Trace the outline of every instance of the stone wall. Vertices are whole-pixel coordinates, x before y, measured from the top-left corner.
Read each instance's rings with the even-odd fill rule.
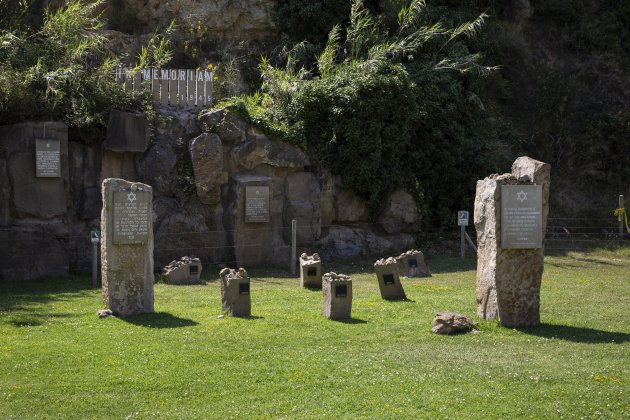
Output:
[[[412,246],[421,216],[409,194],[401,190],[393,192],[383,204],[384,211],[375,224],[369,221],[366,203],[351,191],[341,188],[339,178],[313,167],[308,156],[293,146],[270,138],[226,109],[199,115],[196,109],[160,108],[161,115],[153,137],[149,138],[144,116],[115,111],[110,116],[108,134],[101,145],[88,145],[68,140],[67,128],[60,122],[33,122],[0,127],[0,248],[0,277],[22,279],[91,271],[90,229],[100,225],[101,197],[100,187],[103,179],[118,178],[150,185],[153,190],[153,222],[156,270],[184,255],[195,255],[204,262],[232,266],[269,264],[288,265],[290,258],[291,220],[298,220],[298,252],[319,252],[326,260],[383,256]],[[61,178],[36,178],[34,171],[34,140],[42,135],[45,123],[48,136],[61,139]],[[269,188],[269,217],[266,223],[249,223],[244,220],[246,186],[264,186]]]

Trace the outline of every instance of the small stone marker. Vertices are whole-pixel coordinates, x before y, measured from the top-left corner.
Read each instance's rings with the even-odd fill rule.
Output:
[[[59,139],[36,139],[36,177],[61,177],[61,145]]]
[[[165,277],[164,281],[168,284],[201,284],[206,283],[200,279],[202,269],[202,265],[200,259],[193,256],[189,257],[185,256],[178,260],[173,260],[168,265],[163,268],[162,272]]]
[[[149,185],[113,178],[106,178],[102,185],[103,207],[101,217],[101,252],[103,299],[105,305],[116,315],[123,316],[145,313],[152,313],[154,309],[153,238],[152,219],[152,189]]]
[[[476,284],[477,314],[482,319],[491,320],[498,317],[502,325],[512,327],[532,326],[540,324],[540,290],[544,263],[543,241],[548,211],[550,175],[550,165],[527,157],[520,157],[513,164],[511,173],[500,175],[492,175],[477,182],[474,217],[478,246],[477,280]]]
[[[222,311],[236,317],[247,317],[251,316],[250,280],[246,271],[243,267],[237,270],[225,268],[220,272],[221,284],[221,291]]]
[[[269,186],[246,186],[245,222],[254,223],[269,222]]]
[[[399,268],[396,258],[391,258],[377,260],[374,264],[375,272],[377,276],[381,297],[387,300],[401,300],[406,299],[406,295],[400,281]]]
[[[475,329],[475,324],[471,319],[460,313],[448,312],[439,312],[435,317],[432,324],[432,332],[439,334],[454,334],[472,331]]]
[[[408,251],[395,258],[397,259],[400,274],[404,275],[406,277],[431,277],[431,274],[425,261],[423,253],[418,250],[413,249]]]
[[[300,286],[303,288],[307,287],[312,288],[322,288],[322,266],[319,254],[315,253],[309,257],[306,253],[301,254],[299,261],[300,263]]]
[[[324,274],[322,283],[323,303],[323,308],[322,315],[333,320],[341,320],[351,318],[352,299],[352,279],[347,275],[331,272]]]

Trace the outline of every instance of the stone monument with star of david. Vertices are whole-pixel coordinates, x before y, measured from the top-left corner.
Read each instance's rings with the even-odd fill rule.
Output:
[[[146,184],[131,182],[122,179],[108,178],[103,181],[102,188],[103,206],[101,216],[101,253],[103,296],[103,302],[115,315],[124,316],[153,312],[154,295],[152,210],[152,188]]]
[[[478,256],[476,289],[477,313],[480,318],[489,320],[498,318],[502,325],[511,327],[532,326],[540,323],[540,290],[543,272],[544,252],[544,236],[548,211],[550,176],[550,165],[527,157],[520,157],[513,164],[511,173],[500,175],[492,175],[477,183],[474,213],[474,220],[477,233]]]

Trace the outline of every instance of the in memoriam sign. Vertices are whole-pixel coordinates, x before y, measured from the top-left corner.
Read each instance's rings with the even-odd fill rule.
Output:
[[[36,177],[61,177],[60,145],[60,141],[53,139],[36,139]]]
[[[150,201],[150,193],[146,191],[137,191],[126,190],[122,191],[115,191],[113,197],[114,208],[113,211],[113,244],[140,244],[147,242],[148,232],[148,220]]]
[[[501,185],[501,206],[502,210],[501,221],[501,248],[506,249],[531,249],[542,248],[542,241],[543,237],[542,226],[542,186],[536,185]]]
[[[245,209],[245,222],[255,223],[262,222],[269,222],[269,186],[246,186],[245,196],[246,200]]]

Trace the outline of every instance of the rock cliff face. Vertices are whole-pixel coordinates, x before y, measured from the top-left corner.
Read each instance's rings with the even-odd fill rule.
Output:
[[[100,185],[105,178],[121,178],[150,185],[153,192],[153,221],[155,270],[185,255],[195,255],[204,262],[232,266],[270,264],[288,265],[290,260],[291,222],[296,219],[298,252],[318,252],[327,260],[381,256],[413,246],[420,215],[410,195],[402,190],[393,192],[383,204],[383,211],[376,224],[370,222],[365,202],[351,191],[341,188],[339,179],[322,170],[312,168],[309,157],[299,149],[269,137],[240,119],[228,108],[198,116],[198,110],[164,107],[152,140],[147,139],[146,121],[135,114],[115,112],[109,122],[108,132],[120,134],[99,146],[68,142],[66,127],[60,123],[25,123],[0,128],[0,277],[22,279],[89,271],[91,266],[90,229],[99,226],[102,203]],[[35,140],[42,132],[45,124],[48,138],[59,138],[61,145],[61,177],[48,179],[35,177]],[[247,221],[249,187],[261,187],[269,194],[263,221]]]

